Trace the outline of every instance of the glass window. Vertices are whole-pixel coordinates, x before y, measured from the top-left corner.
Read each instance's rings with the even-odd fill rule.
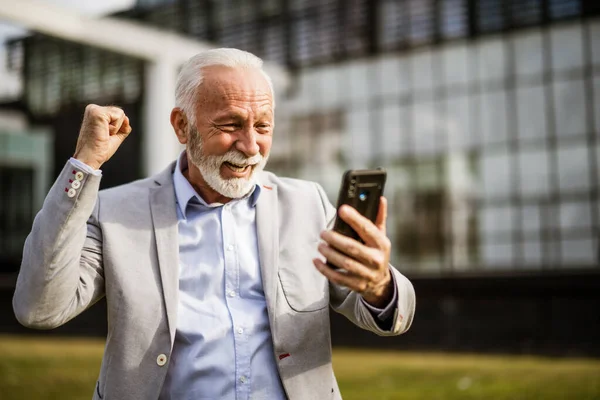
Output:
[[[314,56],[314,34],[317,30],[315,19],[303,18],[298,18],[293,25],[293,38],[292,55],[295,62],[302,66],[302,65],[308,65]]]
[[[343,46],[348,56],[358,56],[366,54],[369,48],[368,33],[371,28],[369,24],[368,11],[371,3],[367,0],[346,0],[344,10],[344,26],[342,38],[343,38]]]
[[[507,43],[500,39],[485,39],[480,42],[475,49],[477,56],[477,63],[479,67],[479,77],[483,82],[492,81],[496,81],[504,79],[507,75],[506,52],[505,48]]]
[[[351,100],[356,103],[364,104],[370,100],[370,97],[374,95],[371,84],[374,77],[371,73],[368,62],[362,61],[354,61],[345,65],[344,70],[340,70],[340,74],[344,74],[345,78],[345,86],[346,95]]]
[[[344,138],[346,143],[345,152],[348,156],[349,168],[362,168],[366,167],[372,154],[371,145],[371,140],[370,136],[372,133],[370,121],[370,114],[368,110],[363,108],[348,111],[346,114],[346,121],[347,133]]]
[[[561,26],[555,26],[551,28],[550,32],[552,56],[552,66],[554,70],[568,70],[574,68],[581,68],[583,64],[583,42],[581,26],[578,24],[575,25]]]
[[[536,29],[534,31],[526,33],[519,33],[513,36],[512,41],[515,53],[515,71],[520,77],[525,76],[529,76],[542,74],[544,69],[543,54],[543,47],[541,31]]]
[[[597,109],[600,105],[600,77],[596,77],[593,81],[594,89],[593,99],[594,103],[594,112],[595,132],[600,136],[600,110]]]
[[[503,8],[503,0],[481,0],[477,2],[477,27],[480,32],[490,32],[502,30],[504,28],[505,22]]]
[[[572,146],[560,146],[557,150],[557,170],[559,181],[559,188],[561,192],[570,192],[580,190],[588,190],[590,187],[589,177],[590,179],[590,164],[588,155],[589,153],[586,143],[582,143]]]
[[[531,237],[530,234],[538,234],[541,228],[540,213],[540,209],[538,205],[526,205],[521,208],[521,228],[523,232],[525,232],[526,236]]]
[[[401,2],[394,0],[389,0],[381,2],[379,9],[379,41],[381,49],[392,49],[397,48],[405,42],[406,32],[407,29],[404,22],[406,21],[405,8]]]
[[[441,56],[443,62],[445,83],[446,85],[461,84],[465,84],[472,80],[470,64],[471,64],[471,60],[469,48],[466,44],[461,44],[459,45],[452,45],[444,46]]]
[[[376,77],[377,81],[377,85],[376,89],[377,93],[394,96],[397,98],[401,95],[406,93],[409,89],[407,57],[393,56],[382,57],[374,68],[377,68],[377,72]]]
[[[481,131],[483,139],[485,143],[503,143],[507,141],[508,137],[507,124],[508,117],[506,106],[506,91],[494,91],[480,94],[480,117],[482,121]]]
[[[571,17],[575,16],[580,15],[581,11],[581,0],[548,0],[549,6],[550,17],[553,19],[558,19]]]
[[[83,75],[84,73],[83,85],[84,99],[87,101],[93,101],[99,97],[101,88],[101,72],[100,68],[101,62],[101,51],[91,47],[83,47],[84,56]]]
[[[446,110],[445,127],[444,132],[447,136],[448,145],[451,150],[464,150],[473,146],[473,132],[471,131],[470,110],[471,96],[461,95],[463,96],[451,96],[445,99]]]
[[[440,6],[440,29],[442,37],[447,38],[465,37],[468,33],[468,21],[466,4],[466,0],[442,0]]]
[[[319,5],[318,29],[315,41],[315,56],[318,60],[318,62],[325,62],[333,59],[340,52],[339,45],[339,24],[338,11],[336,7],[337,3],[322,1]]]
[[[412,123],[414,133],[412,140],[415,146],[416,155],[422,155],[437,153],[445,144],[446,139],[442,137],[442,132],[444,124],[442,115],[439,111],[438,103],[428,101],[415,104],[413,108]]]
[[[432,40],[435,32],[435,28],[434,6],[432,0],[407,0],[408,17],[410,22],[409,27],[409,39],[412,44],[416,45],[425,43]]]
[[[432,50],[428,49],[412,53],[409,58],[411,70],[411,83],[414,90],[417,91],[421,90],[426,91],[432,90],[434,85],[434,54]]]
[[[386,103],[382,108],[375,111],[380,131],[383,138],[379,147],[379,152],[387,162],[393,160],[401,154],[406,147],[406,132],[405,128],[407,115],[406,109],[393,103]]]
[[[593,63],[597,65],[600,64],[600,19],[593,19],[589,21],[588,20],[587,25],[589,30],[588,32],[591,42],[592,59]]]
[[[486,234],[502,232],[510,232],[513,230],[514,212],[515,211],[513,207],[509,205],[508,206],[483,208],[480,212],[480,231]]]
[[[589,229],[592,225],[591,214],[591,206],[589,202],[585,201],[586,202],[573,202],[561,203],[560,206],[559,216],[560,228],[563,232],[571,230],[578,230],[585,229],[589,234]]]
[[[59,46],[55,43],[47,43],[46,64],[46,86],[44,108],[44,112],[49,113],[56,113],[60,108],[62,100],[60,73],[62,66]]]
[[[481,196],[485,199],[506,198],[513,192],[513,186],[511,168],[513,164],[511,154],[505,149],[499,152],[493,152],[483,153],[480,160],[481,166],[480,168],[483,192]]]
[[[505,243],[503,244],[499,243],[494,239],[490,239],[489,244],[485,244],[481,247],[483,263],[486,269],[497,269],[501,268],[504,269],[509,268],[514,264],[513,251],[515,246],[511,243]]]
[[[523,139],[528,139],[543,138],[548,135],[548,131],[546,121],[545,91],[543,86],[535,86],[533,87],[521,87],[517,88],[517,102],[518,108],[517,112],[518,120],[518,129],[519,137]]]
[[[589,238],[571,239],[564,239],[561,244],[562,262],[565,267],[572,266],[578,267],[585,265],[596,265],[600,261],[598,258],[598,241],[588,237]]]
[[[586,106],[584,84],[583,80],[572,80],[570,81],[562,81],[554,82],[553,88],[554,94],[554,112],[556,127],[556,136],[585,135],[588,131],[586,121]]]
[[[517,171],[519,175],[519,190],[522,196],[536,198],[546,198],[550,193],[550,183],[549,154],[543,145],[538,148],[527,150],[521,150],[518,154],[518,160],[519,162]]]
[[[524,26],[538,24],[541,19],[541,7],[542,5],[540,0],[512,0],[510,4],[510,13],[512,21],[511,21],[514,26]]]
[[[522,244],[523,256],[522,260],[526,265],[531,266],[538,266],[542,264],[542,243],[538,240],[525,240]]]
[[[263,58],[266,60],[282,64],[286,64],[286,53],[285,32],[281,23],[276,23],[272,24],[269,24],[263,28]]]

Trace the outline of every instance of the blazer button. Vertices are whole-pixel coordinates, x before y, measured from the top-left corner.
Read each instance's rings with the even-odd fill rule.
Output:
[[[81,181],[77,180],[76,180],[72,182],[71,185],[73,189],[79,189],[81,186]]]
[[[81,171],[78,171],[77,173],[76,171],[75,178],[77,181],[81,181],[83,179],[84,175]]]
[[[167,361],[167,356],[164,354],[160,354],[157,358],[156,363],[157,361],[157,365],[161,366],[161,367],[165,365]]]
[[[76,195],[76,190],[72,188],[70,189],[69,189],[67,193],[68,197],[72,198],[73,197]]]

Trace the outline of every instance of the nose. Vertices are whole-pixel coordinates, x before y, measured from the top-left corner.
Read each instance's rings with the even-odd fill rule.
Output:
[[[243,153],[248,157],[251,157],[259,153],[260,149],[257,142],[256,137],[257,133],[251,128],[243,131],[238,137],[236,141],[235,146],[237,150]]]

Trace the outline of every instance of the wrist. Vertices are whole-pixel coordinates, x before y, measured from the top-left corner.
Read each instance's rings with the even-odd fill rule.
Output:
[[[372,306],[378,308],[385,308],[392,300],[394,293],[393,281],[389,272],[386,275],[386,277],[376,290],[371,293],[365,293],[361,295],[367,303]]]
[[[100,163],[94,160],[81,155],[76,152],[73,156],[73,158],[85,164],[89,167],[94,170],[99,170],[102,165],[102,163]]]

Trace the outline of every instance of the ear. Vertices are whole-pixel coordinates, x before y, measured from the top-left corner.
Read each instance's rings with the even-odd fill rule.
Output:
[[[176,107],[171,110],[170,120],[171,124],[178,139],[181,144],[186,144],[187,142],[188,120],[184,112],[180,108]]]

